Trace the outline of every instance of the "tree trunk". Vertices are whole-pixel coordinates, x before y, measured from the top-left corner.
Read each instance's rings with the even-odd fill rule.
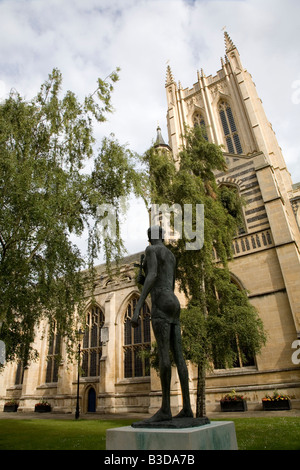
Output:
[[[205,366],[206,362],[204,358],[198,363],[197,393],[196,417],[204,417],[206,414],[205,390],[206,370]],[[201,266],[202,278],[202,287],[201,291],[202,299],[203,312],[204,318],[207,318],[208,312],[207,313],[206,295],[206,291],[204,271],[204,264],[203,261]]]
[[[203,417],[206,415],[206,411],[205,390],[205,368],[204,364],[199,363],[198,366],[197,390],[196,411],[196,417],[198,418]]]

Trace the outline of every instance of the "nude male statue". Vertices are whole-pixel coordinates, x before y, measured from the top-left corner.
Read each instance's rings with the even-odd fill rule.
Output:
[[[179,319],[180,313],[180,305],[178,300],[174,293],[176,260],[171,251],[164,245],[163,238],[163,232],[161,227],[153,227],[148,229],[148,237],[151,244],[146,248],[143,266],[145,276],[143,281],[140,276],[139,282],[143,283],[143,287],[141,295],[137,304],[131,321],[132,327],[137,327],[140,312],[149,293],[151,294],[152,307],[151,312],[151,318],[152,326],[158,348],[160,377],[162,389],[162,404],[160,409],[147,422],[153,422],[166,421],[172,419],[170,404],[170,393],[171,371],[170,348],[177,367],[182,391],[183,404],[183,408],[175,418],[180,418],[193,417],[193,414],[190,403],[188,376],[188,370],[183,356],[182,349],[180,323]]]

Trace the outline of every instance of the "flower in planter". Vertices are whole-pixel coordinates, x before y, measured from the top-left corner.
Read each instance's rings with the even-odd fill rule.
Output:
[[[35,405],[35,409],[41,408],[46,409],[46,408],[51,409],[51,406],[47,401],[43,400],[42,401],[38,403]]]
[[[18,408],[19,404],[16,400],[13,399],[6,402],[5,402],[3,410],[5,412],[16,412]]]
[[[274,401],[288,400],[291,398],[288,395],[280,394],[275,390],[273,393],[273,395],[271,396],[267,394],[262,400],[263,401]]]
[[[5,406],[18,406],[19,404],[16,400],[12,399],[12,400],[5,402]]]
[[[275,391],[272,396],[268,395],[265,396],[262,400],[263,409],[266,411],[289,410],[291,409],[291,403],[290,398],[288,395],[280,394],[276,391]]]
[[[246,411],[247,409],[247,405],[246,398],[242,395],[237,394],[233,389],[232,392],[226,395],[220,400],[221,410],[222,411]]]
[[[235,390],[232,390],[231,393],[227,394],[223,397],[221,398],[221,402],[229,402],[242,401],[246,399],[243,395],[240,395],[235,392]]]

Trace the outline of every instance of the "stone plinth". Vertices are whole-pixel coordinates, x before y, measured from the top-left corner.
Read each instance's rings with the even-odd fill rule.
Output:
[[[229,421],[214,421],[209,424],[195,427],[179,429],[163,428],[135,428],[131,426],[111,429],[108,429],[106,435],[106,449],[109,450],[201,450],[238,450],[234,423]]]

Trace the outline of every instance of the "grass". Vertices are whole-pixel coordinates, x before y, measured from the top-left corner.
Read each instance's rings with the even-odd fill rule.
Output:
[[[235,426],[239,450],[300,450],[300,418],[294,417],[261,417],[257,418],[239,418],[233,419]]]
[[[130,420],[79,420],[33,419],[16,420],[12,419],[4,419],[0,421],[0,450],[105,450],[106,430],[110,428],[130,425],[134,421]]]
[[[110,428],[130,425],[134,420],[79,420],[31,419],[16,420],[12,419],[2,419],[0,423],[0,450],[105,450],[105,438],[106,430]],[[237,418],[231,419],[235,424],[239,450],[300,450],[300,418],[294,417],[271,417],[267,418]]]

